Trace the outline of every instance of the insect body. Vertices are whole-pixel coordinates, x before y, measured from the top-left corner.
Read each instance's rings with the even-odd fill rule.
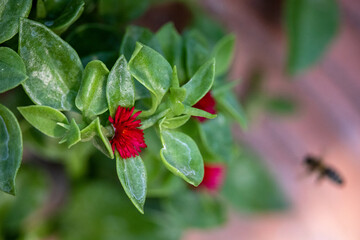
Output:
[[[320,158],[308,155],[309,156],[306,156],[304,160],[304,164],[306,165],[307,169],[310,173],[315,172],[316,172],[320,175],[318,175],[318,180],[320,180],[326,177],[331,180],[335,183],[339,185],[343,185],[344,182],[342,177],[337,173],[337,171],[330,167],[324,164],[324,162]]]

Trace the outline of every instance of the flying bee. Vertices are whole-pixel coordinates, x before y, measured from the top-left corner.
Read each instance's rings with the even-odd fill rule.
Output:
[[[309,173],[317,172],[318,174],[318,180],[320,180],[326,177],[333,182],[339,185],[343,185],[345,183],[344,182],[343,178],[339,175],[337,171],[331,167],[326,165],[322,160],[321,158],[310,155],[306,156],[303,163],[304,163]]]

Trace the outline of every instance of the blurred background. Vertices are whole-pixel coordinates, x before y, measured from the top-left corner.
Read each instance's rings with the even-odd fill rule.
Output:
[[[250,0],[246,1],[228,0],[219,1],[213,0],[203,0],[201,5],[213,16],[224,24],[229,31],[236,33],[237,38],[236,53],[231,73],[232,78],[247,81],[260,72],[265,81],[264,86],[268,94],[286,94],[295,99],[297,108],[293,115],[279,117],[264,113],[256,117],[256,121],[252,122],[248,131],[237,131],[238,139],[247,143],[258,152],[274,174],[289,200],[290,208],[283,213],[254,215],[231,214],[231,219],[224,227],[204,232],[198,231],[190,231],[185,239],[252,239],[271,240],[288,239],[335,240],[360,239],[360,229],[358,225],[360,218],[360,189],[357,185],[359,180],[360,122],[360,82],[358,78],[360,71],[360,27],[360,2],[353,0],[339,0],[340,23],[337,34],[320,61],[301,74],[294,76],[286,74],[286,55],[287,45],[284,27],[282,6],[283,0]],[[328,181],[316,182],[316,178],[304,174],[301,162],[307,153],[322,157],[325,161],[339,171],[345,177],[345,185],[341,188]],[[244,94],[244,84],[239,84],[238,94]]]
[[[239,158],[239,164],[230,175],[234,184],[229,187],[225,184],[223,193],[229,202],[219,204],[207,196],[200,200],[193,196],[185,196],[178,199],[166,199],[166,204],[161,204],[154,198],[146,199],[146,215],[139,215],[121,190],[112,162],[102,158],[92,147],[84,144],[66,151],[34,129],[22,119],[20,123],[25,139],[23,164],[17,179],[17,198],[0,194],[0,239],[171,239],[198,240],[238,239],[253,240],[360,240],[360,188],[356,185],[359,180],[360,163],[357,159],[360,155],[360,82],[357,78],[360,74],[360,2],[356,0],[268,0],[130,1],[123,1],[127,9],[112,8],[114,0],[86,0],[84,14],[62,37],[77,51],[84,63],[98,57],[107,63],[116,60],[119,50],[113,47],[119,46],[127,24],[139,25],[155,31],[171,20],[180,33],[190,26],[199,29],[211,40],[217,39],[229,31],[236,35],[235,55],[228,79],[240,82],[234,89],[248,117],[248,130],[233,125],[233,132],[242,154]],[[308,154],[320,157],[344,178],[345,184],[341,186],[335,184],[328,179],[317,181],[317,175],[307,175],[302,161]],[[0,95],[0,100],[11,109],[30,103],[21,87]],[[87,39],[104,43],[94,46],[86,45]],[[98,23],[112,25],[107,27],[94,24],[82,27],[82,23]],[[13,46],[13,42],[9,41],[4,45]],[[103,3],[98,11],[97,2]],[[16,96],[23,96],[24,100],[19,100]],[[33,9],[30,18],[36,15]]]

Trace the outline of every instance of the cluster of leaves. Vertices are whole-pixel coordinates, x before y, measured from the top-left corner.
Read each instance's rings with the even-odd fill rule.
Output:
[[[102,180],[85,178],[86,185],[74,186],[73,192],[60,217],[48,223],[51,229],[57,229],[63,239],[117,239],[120,234],[127,239],[142,239],[149,235],[159,239],[178,239],[180,229],[191,227],[210,227],[223,223],[226,218],[226,207],[228,203],[240,210],[249,212],[283,208],[284,200],[273,179],[259,160],[243,149],[242,153],[232,137],[231,124],[235,121],[245,128],[247,124],[243,111],[232,91],[237,82],[227,82],[226,75],[234,53],[235,37],[231,35],[223,36],[214,23],[201,16],[196,23],[206,31],[189,30],[180,35],[170,23],[154,33],[142,27],[128,26],[123,34],[121,43],[117,41],[120,34],[110,26],[84,23],[75,28],[71,25],[84,13],[91,10],[95,1],[59,1],[37,0],[33,20],[27,19],[31,6],[31,1],[9,1],[0,9],[1,23],[0,43],[5,42],[0,49],[0,94],[21,85],[35,105],[17,108],[22,116],[33,126],[49,137],[45,137],[22,120],[21,126],[27,146],[45,157],[60,159],[74,178],[81,176],[88,161],[92,161]],[[37,230],[42,235],[43,228],[38,229],[19,222],[34,210],[46,206],[46,197],[49,191],[45,183],[50,181],[37,170],[30,170],[25,167],[20,182],[19,196],[14,200],[2,194],[0,204],[0,222],[7,222],[0,229],[0,235],[12,233],[25,226],[24,234],[30,236]],[[118,105],[142,110],[141,119],[148,148],[137,157],[124,159],[112,151],[109,140],[114,134],[107,117],[113,115]],[[20,127],[13,113],[6,106],[0,105],[0,190],[15,194],[15,177],[21,163],[23,146]],[[135,11],[129,11],[119,8],[118,1],[100,0],[98,9],[108,22],[124,23],[140,14],[146,7],[145,1],[124,1],[126,7]],[[194,191],[187,183],[197,187],[204,176],[204,163],[222,163],[227,170],[224,186],[218,195],[210,195],[205,191]],[[210,90],[216,102],[217,118],[201,122],[192,116],[211,118],[216,116],[193,107]],[[122,192],[110,181],[104,181],[109,175],[120,180],[125,192],[139,211],[143,212],[146,195],[151,198],[147,206],[148,215],[142,217],[133,209],[129,209],[129,202],[121,198]],[[98,161],[106,156],[116,159],[116,173],[113,161]],[[93,145],[101,151],[93,154]],[[100,225],[98,219],[108,219]],[[80,230],[73,232],[71,225]],[[119,228],[119,222],[124,224]]]
[[[84,69],[81,61],[76,51],[56,34],[65,30],[71,22],[50,24],[45,21],[46,26],[38,22],[24,18],[20,18],[18,29],[19,33],[18,53],[7,47],[1,48],[2,54],[1,91],[4,92],[21,84],[35,105],[18,108],[23,117],[32,125],[47,136],[60,139],[59,143],[65,143],[69,148],[82,141],[92,141],[93,145],[110,158],[115,158],[119,178],[126,192],[137,208],[142,211],[145,200],[147,186],[145,166],[140,156],[123,160],[115,150],[115,157],[108,139],[113,135],[112,127],[106,119],[109,115],[113,116],[117,106],[130,107],[135,106],[143,111],[139,117],[143,120],[142,128],[156,127],[162,143],[160,154],[164,164],[172,172],[194,186],[199,185],[204,175],[203,158],[195,141],[180,129],[193,115],[214,119],[215,115],[193,107],[212,87],[216,76],[220,76],[227,71],[232,57],[235,36],[229,35],[220,40],[211,52],[204,37],[196,31],[189,32],[184,36],[180,36],[171,24],[166,25],[155,34],[141,27],[129,27],[126,31],[120,49],[121,55],[109,71],[105,64],[99,60],[89,61]],[[15,176],[21,161],[22,146],[21,133],[15,117],[2,105],[2,115],[2,150],[4,163],[1,167],[2,174],[1,189],[6,192],[14,193]],[[229,86],[214,89],[220,105],[244,124],[244,119],[234,96],[228,93]],[[210,124],[204,124],[203,139],[213,138],[209,142],[209,149],[220,148],[213,143],[216,137],[230,134],[230,129],[220,129],[215,136],[208,131],[217,124],[229,128],[220,116],[217,121]],[[76,19],[84,5],[80,3],[71,2],[78,7],[66,7],[66,9],[76,9],[71,18]],[[24,17],[29,13],[30,2],[21,2],[24,10],[18,17]],[[4,40],[15,34],[17,26],[8,25],[9,35]],[[40,10],[42,1],[38,1],[37,16],[45,16]],[[4,5],[11,7],[14,2]],[[215,66],[215,59],[220,63]]]

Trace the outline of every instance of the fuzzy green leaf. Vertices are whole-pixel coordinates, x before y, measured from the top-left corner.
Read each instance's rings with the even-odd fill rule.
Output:
[[[67,132],[65,134],[63,138],[59,143],[62,143],[66,142],[68,147],[69,148],[70,148],[77,143],[81,141],[81,135],[79,127],[76,122],[73,118],[71,122],[68,126]]]
[[[206,118],[211,119],[216,118],[217,115],[216,114],[212,114],[200,109],[187,106],[185,106],[185,109],[183,113],[189,115],[193,116]]]
[[[183,125],[189,120],[191,116],[189,115],[184,115],[176,117],[175,117],[167,119],[167,117],[162,124],[162,127],[165,128],[170,129],[174,129],[179,127]]]
[[[0,44],[10,39],[18,32],[19,28],[19,19],[22,17],[26,17],[29,15],[32,4],[32,0],[0,0]]]
[[[183,43],[182,38],[177,31],[172,23],[168,23],[160,28],[155,35],[161,47],[164,56],[170,64],[172,66],[176,66],[178,69],[179,79],[182,84],[186,79],[184,66],[183,65]]]
[[[184,104],[191,106],[192,106],[200,100],[210,89],[211,88],[214,81],[215,73],[215,61],[216,60],[212,59],[201,66],[190,80],[186,84],[182,86],[186,91],[186,97],[184,101]]]
[[[201,182],[204,176],[204,166],[203,159],[199,150],[194,140],[187,135],[181,132],[170,130],[166,130],[161,127],[161,139],[163,146],[160,152],[161,158],[168,169],[173,173],[178,176],[179,176],[189,183],[197,187]]]
[[[140,156],[132,157],[131,158],[123,159],[119,156],[118,152],[115,153],[116,158],[116,162],[117,170],[118,177],[126,193],[136,208],[143,214],[144,212],[143,208],[146,199],[147,185],[147,178],[145,166]]]
[[[28,78],[23,84],[24,89],[32,100],[37,104],[49,106],[61,110],[68,110],[75,109],[74,101],[80,85],[83,68],[79,58],[77,54],[71,46],[51,31],[41,24],[27,19],[21,19],[20,23],[19,44],[19,52],[24,61],[27,70]]]
[[[215,46],[212,52],[212,56],[215,58],[216,62],[216,66],[215,75],[218,76],[222,75],[227,72],[231,64],[234,55],[235,39],[235,35],[231,34],[229,34],[218,41]]]
[[[153,114],[160,102],[163,97],[170,87],[172,75],[172,69],[170,65],[162,55],[150,48],[139,43],[137,43],[135,51],[129,63],[130,72],[137,80],[151,92],[153,100],[152,107],[150,110],[143,112],[142,116],[145,116]]]
[[[187,77],[189,78],[193,76],[204,63],[208,60],[210,56],[209,47],[206,40],[203,35],[198,32],[199,31],[192,31],[188,32],[185,36],[185,53],[186,53],[185,57],[186,65]]]
[[[17,86],[21,83],[27,79],[25,66],[22,60],[18,54],[16,52],[9,48],[4,47],[0,47],[0,93],[4,92],[13,88]]]
[[[16,175],[21,163],[23,147],[21,130],[17,120],[13,113],[8,109],[4,106],[0,104],[0,190],[10,194],[15,195],[15,179]]]
[[[232,91],[228,90],[221,94],[214,96],[216,100],[218,108],[222,109],[223,111],[231,116],[239,123],[242,128],[246,129],[247,127],[247,121],[246,116],[243,109],[238,101]]]
[[[65,31],[68,27],[78,19],[82,13],[84,9],[85,4],[83,0],[71,0],[73,1],[68,1],[68,3],[56,17],[54,20],[52,16],[51,19],[48,19],[40,20],[43,24],[50,28],[53,31],[58,34],[60,34]],[[46,1],[45,3],[45,8],[46,6]]]
[[[84,71],[82,82],[78,93],[75,102],[77,107],[82,111],[84,116],[90,119],[97,115],[101,114],[107,110],[106,91],[106,84],[109,71],[105,65],[99,60],[94,60],[87,65]]]
[[[202,141],[209,152],[221,159],[223,159],[228,162],[230,162],[232,157],[232,147],[233,143],[232,134],[229,121],[222,114],[218,114],[216,118],[212,120],[205,121],[199,124],[198,124]]]
[[[158,51],[160,50],[160,46],[156,38],[153,33],[149,30],[148,29],[136,26],[128,26],[127,28],[120,47],[120,55],[124,55],[127,61],[128,60],[129,61],[136,47],[136,42],[139,42],[150,47],[155,50]]]
[[[57,124],[60,123],[69,124],[66,116],[59,111],[53,108],[46,106],[31,105],[33,106],[22,107],[18,107],[19,111],[27,121],[37,129],[43,133],[51,137],[62,137],[66,133],[66,129]]]
[[[105,136],[102,129],[99,118],[97,117],[96,119],[91,122],[88,126],[81,130],[81,139],[82,141],[86,141],[93,140],[93,145],[108,157],[112,159],[114,158],[114,153],[113,153],[111,145],[109,141]]]
[[[290,73],[295,74],[315,63],[323,54],[336,34],[339,23],[339,11],[337,1],[333,0],[288,0],[286,2],[285,15],[288,40],[288,57],[287,68]]]
[[[114,115],[118,106],[126,107],[130,107],[134,106],[135,98],[135,89],[133,80],[129,71],[125,57],[122,54],[116,62],[109,74],[107,82],[106,91],[107,100],[110,113],[111,116],[115,116]]]

